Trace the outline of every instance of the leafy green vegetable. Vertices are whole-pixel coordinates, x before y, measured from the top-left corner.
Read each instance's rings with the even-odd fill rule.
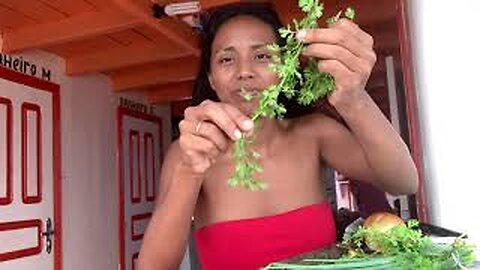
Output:
[[[264,268],[264,270],[283,269],[295,270],[306,269],[329,270],[336,270],[343,269],[341,270],[354,269],[392,269],[394,266],[394,258],[379,257],[369,259],[365,258],[359,259],[355,258],[349,259],[308,259],[304,260],[301,264],[283,263],[275,263],[271,264]]]
[[[348,7],[345,12],[345,16],[349,19],[353,20],[353,19],[355,16],[355,10],[353,8],[349,7]]]
[[[251,178],[253,174],[262,172],[262,168],[258,163],[260,156],[257,152],[249,151],[249,147],[250,148],[254,141],[254,137],[247,138],[245,137],[240,140],[234,145],[234,160],[236,164],[240,164],[236,168],[235,177],[230,178],[228,183],[232,186],[238,186],[246,188],[249,190],[260,190],[266,188],[266,184],[257,180]],[[250,178],[250,181],[241,181],[246,178]]]
[[[258,127],[260,117],[276,118],[280,118],[284,116],[287,111],[284,105],[278,102],[279,95],[283,94],[290,99],[295,97],[298,103],[305,106],[313,103],[329,95],[335,89],[335,82],[333,76],[318,71],[316,59],[309,59],[307,67],[303,70],[301,70],[299,59],[305,45],[296,38],[296,34],[299,30],[306,29],[313,29],[318,27],[317,21],[323,14],[323,4],[319,4],[318,0],[299,0],[298,4],[301,9],[306,15],[300,22],[293,20],[293,29],[290,24],[283,28],[279,29],[279,34],[286,40],[286,44],[282,46],[275,44],[268,46],[273,56],[273,62],[269,68],[279,76],[279,83],[271,86],[264,90],[261,94],[258,107],[253,114],[252,119]],[[236,165],[234,174],[228,181],[229,185],[245,187],[251,190],[260,190],[266,188],[266,185],[258,180],[254,179],[254,174],[261,172],[262,168],[258,163],[260,157],[258,153],[250,153],[250,148],[254,142],[254,138],[248,138],[244,136],[235,143],[233,154],[235,165]],[[353,19],[355,12],[350,8],[344,13],[347,18]],[[334,17],[327,20],[332,23],[339,20],[342,13],[341,11]],[[243,96],[248,102],[253,98],[243,91]],[[300,91],[296,90],[298,84],[300,87]]]
[[[475,251],[474,246],[469,244],[461,238],[457,238],[453,244],[434,244],[429,237],[425,236],[417,228],[419,223],[415,220],[411,220],[407,222],[407,226],[397,226],[387,232],[382,232],[373,227],[368,228],[362,227],[353,232],[345,234],[341,246],[344,254],[341,258],[335,259],[304,259],[300,262],[296,263],[273,263],[265,267],[264,270],[281,269],[315,269],[319,270],[336,269],[373,269],[426,270],[443,270],[466,269],[474,264],[475,260]],[[375,246],[375,251],[368,248],[367,246]]]
[[[417,229],[419,223],[414,220],[409,220],[406,226],[397,226],[387,233],[381,232],[375,228],[367,228],[361,227],[353,233],[345,235],[342,245],[349,250],[347,257],[352,258],[364,258],[379,255],[391,257],[395,257],[395,264],[398,269],[417,269],[444,270],[463,269],[474,264],[475,259],[474,254],[474,246],[467,244],[462,238],[457,238],[452,245],[440,244],[434,244],[431,239],[422,235],[421,231]],[[370,246],[374,246],[376,251],[368,252],[364,250],[367,243]]]

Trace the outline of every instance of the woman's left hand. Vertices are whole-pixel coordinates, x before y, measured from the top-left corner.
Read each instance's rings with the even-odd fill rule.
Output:
[[[364,89],[376,61],[376,55],[373,49],[374,40],[372,36],[360,29],[358,25],[347,19],[341,19],[332,27],[328,28],[305,30],[299,31],[297,35],[298,39],[306,43],[303,53],[303,55],[319,59],[318,63],[318,67],[321,72],[330,73],[335,79],[336,88],[328,98],[329,102],[335,107],[355,101],[355,97],[359,94],[363,94]]]

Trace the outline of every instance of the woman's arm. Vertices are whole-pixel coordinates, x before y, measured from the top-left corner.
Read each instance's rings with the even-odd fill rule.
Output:
[[[173,143],[164,161],[159,190],[159,196],[156,203],[156,207],[145,234],[139,256],[139,270],[162,270],[177,269],[182,259],[185,252],[191,226],[191,222],[201,185],[201,179],[196,177],[187,166],[183,166],[179,153],[180,152],[178,143]]]
[[[358,102],[364,98],[366,104],[354,104],[341,114],[349,126],[350,130],[336,121],[323,115],[314,115],[314,122],[309,124],[309,133],[313,130],[319,145],[321,156],[327,163],[348,177],[353,179],[366,181],[377,186],[393,195],[404,194],[411,194],[416,192],[418,180],[416,168],[406,145],[371,99],[366,93],[363,98],[358,98]]]
[[[330,102],[344,119],[350,130],[330,119],[321,122],[318,134],[322,134],[320,139],[322,155],[324,159],[337,169],[343,170],[344,174],[359,179],[367,180],[393,194],[410,194],[416,191],[418,180],[416,168],[405,144],[364,89],[376,60],[376,56],[373,47],[373,38],[351,21],[342,19],[332,28],[310,30],[299,33],[299,39],[309,44],[305,47],[304,55],[319,59],[318,66],[320,71],[330,73],[335,79],[336,88],[328,98]]]
[[[345,120],[352,131],[356,139],[364,151],[365,155],[375,174],[380,184],[384,186],[386,190],[393,194],[411,194],[416,192],[418,184],[418,174],[414,163],[407,147],[402,139],[367,93],[363,91],[352,101],[345,100],[335,106]]]
[[[196,107],[190,107],[185,110],[185,119],[180,122],[180,137],[178,141],[172,144],[162,166],[162,173],[159,187],[160,191],[155,210],[143,240],[141,251],[139,257],[139,269],[144,270],[164,270],[177,269],[184,253],[191,225],[191,220],[195,210],[202,183],[209,168],[215,163],[218,156],[225,152],[233,142],[241,137],[241,132],[249,132],[253,127],[253,122],[233,106],[226,104],[207,101]]]

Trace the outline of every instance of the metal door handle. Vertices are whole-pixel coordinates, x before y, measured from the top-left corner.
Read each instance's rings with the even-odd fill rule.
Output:
[[[46,251],[49,255],[51,253],[52,247],[52,239],[54,235],[53,225],[52,222],[51,218],[47,218],[46,223],[46,231],[41,233],[42,236],[46,237]]]

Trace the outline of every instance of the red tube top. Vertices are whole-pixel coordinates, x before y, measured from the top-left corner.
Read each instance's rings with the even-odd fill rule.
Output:
[[[282,214],[258,218],[246,219],[216,223],[199,229],[195,233],[195,237],[199,259],[203,270],[256,270],[270,263],[288,258],[303,253],[329,246],[335,243],[336,239],[335,225],[330,204],[326,203],[321,203],[303,207]]]

